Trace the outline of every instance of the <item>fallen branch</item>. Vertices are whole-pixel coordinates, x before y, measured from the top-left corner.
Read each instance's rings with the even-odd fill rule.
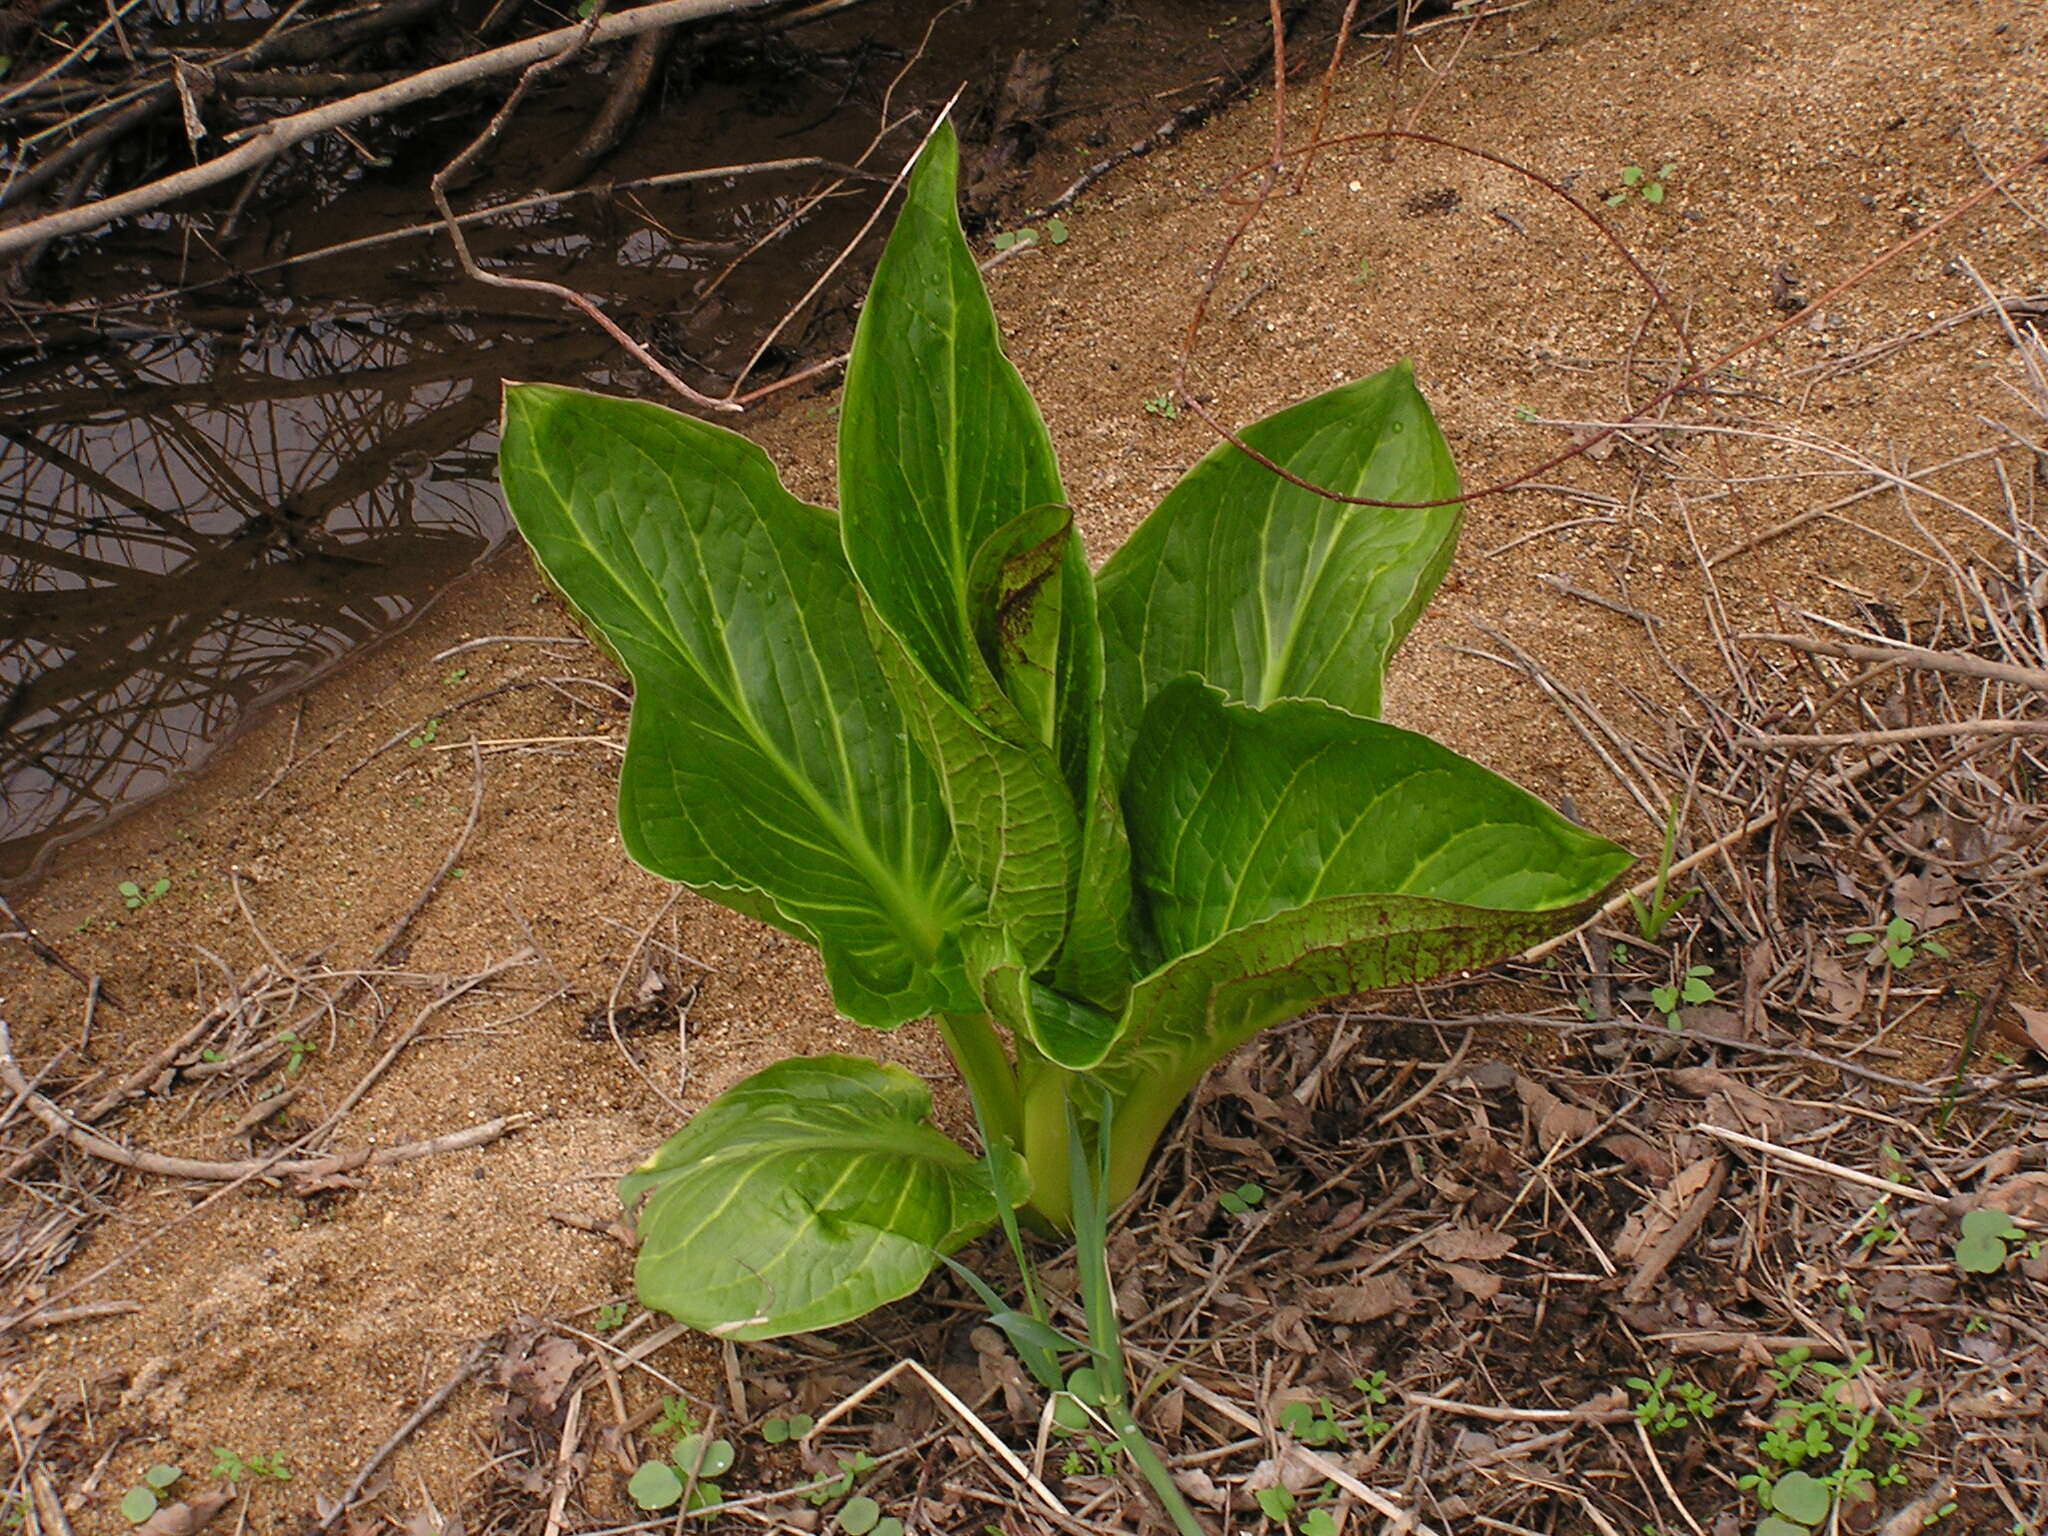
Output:
[[[1741,640],[1780,645],[1810,654],[1877,663],[1890,662],[1920,670],[1940,671],[1987,680],[2005,682],[2048,693],[2048,670],[2019,666],[1961,653],[1942,652],[1908,645],[1868,645],[1774,633],[1744,633],[1735,637]]]
[[[465,1351],[458,1368],[436,1388],[363,1464],[342,1494],[308,1530],[307,1536],[319,1536],[328,1530],[360,1499],[380,1468],[425,1422],[442,1408],[459,1388],[475,1374],[488,1351],[484,1344],[472,1343]]]
[[[765,8],[787,0],[656,0],[651,4],[603,18],[592,25],[578,23],[425,70],[406,79],[227,135],[232,149],[210,160],[111,197],[0,229],[0,257],[28,249],[54,238],[86,232],[125,217],[155,211],[166,204],[233,179],[268,162],[287,149],[311,137],[497,75],[514,72],[569,51],[586,39],[591,46],[622,40],[685,22]]]
[[[484,1145],[535,1122],[535,1116],[524,1113],[501,1117],[431,1139],[310,1158],[254,1159],[211,1161],[170,1156],[130,1149],[74,1121],[58,1104],[30,1088],[15,1056],[6,1018],[0,1016],[0,1081],[20,1096],[30,1112],[83,1153],[115,1165],[160,1176],[216,1182],[236,1181],[250,1178],[321,1177],[406,1162]]]
[[[1760,734],[1738,738],[1736,746],[1754,749],[1801,747],[1850,747],[1888,745],[1971,736],[2048,736],[2048,720],[2012,720],[1997,718],[1984,718],[1871,731],[1815,734]]]

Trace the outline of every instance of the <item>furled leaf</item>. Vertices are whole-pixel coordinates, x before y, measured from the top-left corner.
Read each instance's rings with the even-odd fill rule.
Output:
[[[1258,705],[1289,697],[1319,698],[1366,718],[1380,715],[1384,667],[1436,589],[1451,559],[1462,514],[1456,503],[1414,511],[1337,503],[1293,483],[1227,443],[1199,460],[1104,567],[1098,583],[1109,670],[1105,718],[1113,764],[1120,769],[1148,701],[1174,679],[1192,672],[1224,690],[1229,698]],[[1458,495],[1457,471],[1407,363],[1271,415],[1240,433],[1248,446],[1299,479],[1349,495],[1404,502],[1433,501]]]
[[[1071,1070],[1086,1070],[1098,1064],[1110,1050],[1120,1029],[1117,1016],[1045,985],[1032,977],[1007,930],[984,924],[962,934],[967,973],[975,979],[987,1009],[1013,1036],[1027,1041],[1058,1066]]]
[[[950,832],[933,772],[913,745],[870,650],[834,517],[789,495],[761,450],[734,434],[661,408],[547,385],[508,389],[501,469],[508,504],[544,571],[632,675],[636,691],[620,794],[620,826],[628,853],[648,868],[817,944],[840,1008],[859,1022],[886,1028],[958,1001],[962,984],[941,952],[948,931],[981,903],[950,848]]]
[[[1013,931],[1028,965],[1047,962],[1064,936],[1080,841],[1074,807],[1062,784],[1053,736],[1068,547],[1075,543],[1049,435],[1027,388],[1002,351],[1000,331],[954,210],[957,154],[951,126],[941,126],[909,180],[905,205],[875,273],[848,364],[838,447],[844,547],[873,621],[874,641],[919,743],[938,768],[963,863],[989,894],[990,912]]]
[[[1105,681],[1103,638],[1097,615],[1094,581],[1078,539],[1069,548],[1062,621],[1066,630],[1059,653],[1056,732],[1063,774],[1080,820],[1079,866],[1066,938],[1052,969],[1052,980],[1062,991],[1114,1013],[1122,1010],[1134,972],[1129,844],[1102,722]]]
[[[844,1055],[786,1059],[739,1083],[706,1107],[618,1187],[629,1211],[641,1201],[636,1286],[642,1302],[700,1330],[737,1339],[766,1338],[843,1323],[915,1290],[938,1259],[994,1224],[997,1214],[985,1165],[929,1124],[930,1095],[922,1081],[900,1068]],[[1028,1193],[1028,1178],[1020,1163],[1005,1166],[1006,1185],[1019,1200]]]
[[[1626,851],[1575,826],[1518,787],[1424,737],[1305,699],[1252,710],[1191,678],[1167,687],[1148,711],[1133,754],[1126,793],[1138,887],[1168,961],[1133,989],[1121,1038],[1104,1070],[1125,1084],[1146,1076],[1190,1086],[1202,1070],[1254,1033],[1319,1001],[1486,964],[1570,924],[1631,864]]]

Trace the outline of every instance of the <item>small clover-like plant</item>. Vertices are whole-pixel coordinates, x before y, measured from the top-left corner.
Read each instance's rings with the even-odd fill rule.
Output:
[[[730,1442],[691,1431],[675,1441],[670,1458],[644,1460],[628,1480],[627,1493],[642,1510],[664,1510],[681,1503],[686,1513],[694,1513],[721,1502],[723,1495],[717,1480],[734,1465],[735,1453]]]
[[[847,1500],[837,1514],[836,1527],[847,1536],[904,1536],[904,1523],[897,1517],[883,1515],[879,1504],[869,1496],[859,1495]]]
[[[1021,228],[1000,233],[993,237],[992,244],[997,251],[1006,251],[1015,248],[1027,248],[1040,244],[1041,232],[1038,227],[1026,226]],[[1044,242],[1055,246],[1065,244],[1071,234],[1063,220],[1053,217],[1044,222],[1042,237]]]
[[[815,1419],[805,1412],[786,1416],[773,1416],[765,1419],[761,1427],[762,1440],[767,1444],[778,1445],[801,1440],[815,1427]]]
[[[2027,1234],[2006,1211],[1983,1207],[1968,1211],[1961,1217],[1960,1234],[1953,1244],[1953,1256],[1959,1268],[1973,1274],[1995,1274],[2003,1269],[2010,1255],[2009,1245],[2026,1242]]]
[[[857,326],[839,414],[839,510],[800,502],[745,438],[658,406],[536,384],[508,388],[500,471],[512,514],[548,578],[635,684],[618,804],[621,842],[636,862],[816,946],[838,1010],[876,1030],[932,1018],[970,1093],[984,1146],[971,1152],[930,1123],[931,1093],[905,1069],[843,1054],[783,1060],[727,1089],[618,1186],[639,1233],[635,1285],[643,1303],[726,1339],[764,1338],[844,1323],[917,1288],[941,1257],[994,1227],[1092,1235],[1137,1185],[1162,1130],[1208,1070],[1262,1030],[1329,999],[1480,967],[1572,925],[1621,877],[1631,856],[1475,762],[1379,719],[1387,665],[1448,570],[1461,520],[1456,468],[1406,363],[1254,422],[1199,461],[1098,573],[1083,547],[1045,423],[1012,364],[957,217],[955,139],[942,125],[916,166]],[[1102,1410],[1123,1437],[1129,1399],[1120,1355],[1096,1337]]]
[[[1314,1402],[1292,1401],[1282,1406],[1276,1418],[1277,1427],[1304,1445],[1318,1447],[1349,1444],[1349,1429],[1343,1424],[1328,1398],[1321,1398]]]
[[[1945,960],[1950,952],[1941,941],[1931,936],[1919,934],[1911,920],[1894,915],[1881,930],[1852,932],[1846,936],[1846,942],[1853,946],[1869,946],[1873,965],[1884,964],[1898,971],[1905,971],[1923,952]]]
[[[1633,1411],[1637,1422],[1653,1437],[1690,1426],[1705,1427],[1719,1412],[1720,1404],[1716,1393],[1689,1382],[1675,1382],[1672,1367],[1662,1367],[1649,1378],[1628,1377],[1624,1383],[1636,1400]]]
[[[1668,183],[1677,170],[1674,163],[1666,162],[1653,172],[1640,165],[1631,164],[1623,167],[1619,173],[1620,187],[1605,198],[1608,207],[1618,207],[1633,196],[1639,196],[1644,202],[1653,206],[1659,205],[1666,199]]]
[[[828,1478],[821,1479],[804,1494],[813,1506],[821,1506],[848,1496],[859,1480],[877,1467],[878,1462],[865,1452],[855,1452],[836,1456],[839,1471]]]
[[[1379,1414],[1389,1401],[1388,1374],[1385,1370],[1377,1370],[1367,1377],[1353,1377],[1351,1384],[1363,1399],[1363,1405],[1354,1422],[1355,1432],[1369,1444],[1391,1433],[1392,1424]]]
[[[1681,1028],[1679,1013],[1681,1006],[1709,1003],[1715,999],[1716,992],[1711,980],[1712,967],[1704,965],[1695,965],[1687,969],[1683,976],[1669,984],[1653,987],[1649,995],[1652,1008],[1665,1016],[1667,1026],[1674,1030]]]
[[[1283,1485],[1259,1489],[1253,1496],[1260,1511],[1270,1520],[1281,1525],[1289,1525],[1297,1505],[1297,1496]]]
[[[163,1497],[184,1475],[180,1467],[167,1463],[156,1463],[147,1468],[139,1482],[126,1490],[118,1504],[119,1512],[130,1524],[141,1525],[157,1513]]]
[[[1265,1192],[1262,1186],[1251,1182],[1245,1182],[1218,1195],[1218,1206],[1232,1216],[1243,1216],[1264,1200]]]
[[[145,887],[132,879],[119,882],[117,890],[127,910],[135,911],[152,905],[170,891],[173,882],[167,877],[160,877]]]

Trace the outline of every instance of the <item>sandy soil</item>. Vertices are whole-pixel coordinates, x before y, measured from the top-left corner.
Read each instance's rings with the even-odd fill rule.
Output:
[[[616,1243],[553,1218],[611,1219],[610,1180],[735,1078],[791,1052],[872,1048],[933,1074],[945,1069],[921,1030],[873,1040],[836,1018],[808,952],[630,867],[609,822],[622,710],[607,665],[584,645],[486,642],[571,632],[516,551],[459,588],[410,631],[257,726],[202,778],[60,858],[18,907],[101,994],[7,946],[3,1006],[29,1073],[124,1075],[257,971],[357,967],[427,884],[469,817],[479,746],[482,807],[473,833],[370,991],[310,1020],[293,1102],[251,1141],[227,1133],[282,1070],[218,1098],[189,1083],[127,1110],[119,1134],[159,1153],[232,1160],[312,1127],[451,983],[525,951],[527,960],[439,1008],[336,1134],[336,1146],[383,1146],[518,1112],[534,1119],[497,1144],[381,1170],[317,1194],[242,1187],[196,1210],[194,1186],[148,1176],[73,1183],[95,1218],[66,1262],[29,1265],[27,1299],[135,1302],[132,1313],[11,1336],[1,1371],[14,1412],[68,1391],[90,1404],[92,1439],[78,1446],[79,1531],[123,1529],[113,1503],[147,1463],[283,1450],[297,1475],[250,1502],[251,1529],[287,1529],[332,1494],[476,1340],[523,1313],[569,1317],[627,1295],[629,1259]],[[1528,166],[1596,206],[1668,290],[1702,358],[1746,338],[1973,192],[2048,124],[2048,14],[2015,0],[1936,4],[1539,1],[1476,28],[1436,30],[1397,76],[1363,46],[1336,81],[1333,130],[1375,130],[1394,118]],[[1588,224],[1530,181],[1496,164],[1421,145],[1328,150],[1303,191],[1274,200],[1225,265],[1196,351],[1195,390],[1233,422],[1411,355],[1472,487],[1513,476],[1569,441],[1556,421],[1608,420],[1671,375],[1675,335]],[[1391,680],[1390,709],[1647,851],[1656,830],[1534,688],[1468,648],[1493,649],[1474,623],[1500,628],[1632,730],[1662,740],[1682,693],[1633,620],[1545,584],[1548,575],[1657,616],[1675,657],[1719,688],[1694,545],[1715,552],[1865,482],[1825,477],[1843,464],[1767,441],[1654,435],[1542,476],[1552,487],[1474,503],[1459,565]],[[1196,419],[1156,415],[1204,269],[1236,217],[1217,190],[1265,152],[1271,101],[1262,99],[1109,180],[1068,219],[1073,238],[1001,265],[990,282],[1018,364],[1040,395],[1093,551],[1104,556],[1211,439]],[[1968,324],[1832,378],[1809,371],[1977,302],[1967,263],[2000,291],[2040,291],[2048,274],[2039,178],[1973,213],[1741,363],[1726,395],[1680,407],[1684,419],[1809,432],[1884,465],[1933,464],[1988,440],[2016,368],[1994,326]],[[1928,573],[1898,546],[1821,521],[1716,569],[1730,626],[1769,627],[1782,604],[1835,608],[1856,592],[1909,597]],[[491,1407],[466,1394],[397,1453],[394,1504],[461,1504]],[[801,494],[831,500],[829,390],[750,424]],[[652,969],[669,999],[696,987],[680,1022],[618,1044],[586,1023],[613,995],[634,1002]],[[1625,167],[1670,164],[1665,200],[1603,206]],[[658,1357],[677,1379],[711,1389],[718,1355],[680,1342]],[[124,910],[118,882],[172,884],[143,910]],[[1650,453],[1686,466],[1692,481],[1639,474]],[[1968,465],[1940,481],[1959,498],[1984,488]],[[1300,126],[1315,106],[1312,72],[1289,101]]]

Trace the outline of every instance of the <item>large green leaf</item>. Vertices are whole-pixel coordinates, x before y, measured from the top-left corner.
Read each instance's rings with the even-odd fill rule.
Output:
[[[739,1083],[703,1109],[618,1188],[629,1213],[640,1203],[635,1284],[642,1302],[702,1331],[737,1339],[758,1339],[837,1325],[914,1291],[937,1261],[992,1225],[998,1216],[986,1165],[929,1124],[930,1096],[922,1081],[898,1067],[843,1055],[786,1059]],[[1022,1163],[1005,1165],[1006,1188],[1020,1201],[1029,1191]]]
[[[947,938],[981,902],[950,848],[950,832],[933,772],[913,745],[872,654],[833,516],[788,494],[764,454],[742,437],[658,407],[548,386],[508,389],[501,469],[508,505],[543,569],[632,675],[636,690],[620,793],[620,825],[627,852],[641,864],[818,945],[839,1007],[861,1023],[887,1028],[961,1001],[962,981]]]
[[[840,418],[839,467],[844,548],[872,615],[874,641],[920,745],[936,765],[964,864],[989,894],[990,913],[1013,932],[1027,964],[1046,964],[1064,937],[1080,842],[1076,811],[1062,780],[1055,745],[1056,683],[1072,532],[1049,435],[1025,384],[1002,352],[1000,331],[954,209],[957,153],[951,126],[941,126],[910,178],[903,210],[876,270],[849,360]]]
[[[1258,705],[1289,697],[1319,698],[1366,718],[1379,716],[1384,667],[1439,584],[1453,552],[1462,512],[1455,504],[1420,510],[1385,509],[1337,503],[1292,483],[1227,443],[1197,462],[1103,569],[1098,582],[1109,669],[1106,718],[1112,764],[1120,770],[1147,702],[1174,678],[1197,673],[1234,699]],[[1300,403],[1242,430],[1243,442],[1297,477],[1342,493],[1392,501],[1431,501],[1458,495],[1457,471],[1407,363]]]
[[[1188,1086],[1203,1069],[1260,1029],[1325,999],[1487,964],[1575,921],[1631,864],[1628,852],[1566,820],[1524,790],[1425,737],[1306,699],[1252,709],[1189,677],[1164,689],[1145,715],[1133,754],[1126,791],[1136,880],[1168,962],[1133,988],[1122,1035],[1106,1069],[1124,1088],[1148,1078]]]

